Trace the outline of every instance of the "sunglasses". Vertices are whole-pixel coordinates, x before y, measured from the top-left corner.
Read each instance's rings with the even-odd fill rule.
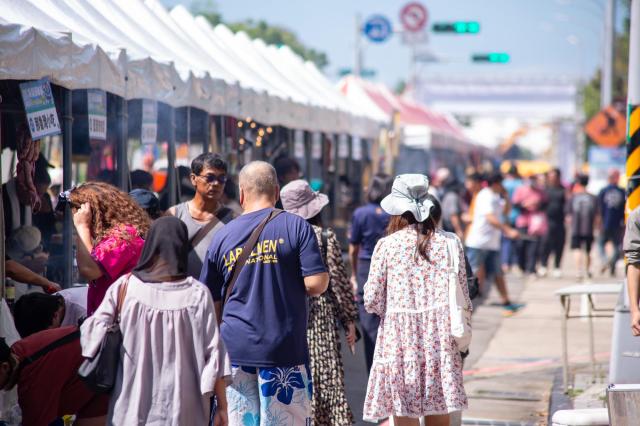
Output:
[[[201,178],[207,182],[207,183],[211,184],[217,181],[219,184],[224,185],[227,181],[227,176],[225,175],[220,175],[209,174],[205,175],[196,175],[196,177]]]
[[[71,192],[76,188],[74,187],[70,189],[62,192],[58,195],[58,202],[56,207],[56,211],[62,212],[67,204],[71,206],[72,206],[71,197]]]

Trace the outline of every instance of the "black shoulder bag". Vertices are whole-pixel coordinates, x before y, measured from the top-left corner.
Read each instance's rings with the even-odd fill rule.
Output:
[[[96,354],[93,358],[87,359],[82,363],[78,371],[78,374],[85,384],[93,391],[97,393],[110,393],[115,383],[120,360],[120,353],[123,337],[119,326],[120,320],[120,316],[131,274],[129,274],[124,283],[119,289],[116,310],[112,324],[108,329]]]

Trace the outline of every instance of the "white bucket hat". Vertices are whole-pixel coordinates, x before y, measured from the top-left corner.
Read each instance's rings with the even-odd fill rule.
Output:
[[[430,211],[434,204],[427,197],[429,194],[429,180],[425,175],[419,174],[405,174],[396,176],[390,194],[381,201],[381,206],[384,211],[391,215],[401,215],[406,212],[411,212],[418,222],[424,222],[430,215]]]

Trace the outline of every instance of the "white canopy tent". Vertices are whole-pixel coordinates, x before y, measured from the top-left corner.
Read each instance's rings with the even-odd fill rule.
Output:
[[[221,24],[214,29],[203,17],[194,17],[181,5],[169,12],[156,0],[8,0],[0,0],[2,19],[0,26],[0,79],[36,79],[48,75],[53,82],[69,89],[99,88],[128,99],[146,98],[161,101],[173,107],[193,106],[211,113],[253,118],[263,123],[317,131],[350,133],[365,137],[377,137],[380,118],[344,99],[315,67],[303,61],[287,48],[278,48],[250,39],[244,33],[234,34]]]

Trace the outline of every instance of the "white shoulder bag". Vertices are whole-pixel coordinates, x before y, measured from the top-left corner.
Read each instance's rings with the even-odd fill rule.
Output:
[[[471,322],[471,308],[468,304],[463,292],[458,276],[459,268],[459,256],[457,239],[452,235],[447,235],[447,248],[449,265],[448,274],[451,333],[455,340],[460,352],[466,352],[470,344],[472,335]]]

